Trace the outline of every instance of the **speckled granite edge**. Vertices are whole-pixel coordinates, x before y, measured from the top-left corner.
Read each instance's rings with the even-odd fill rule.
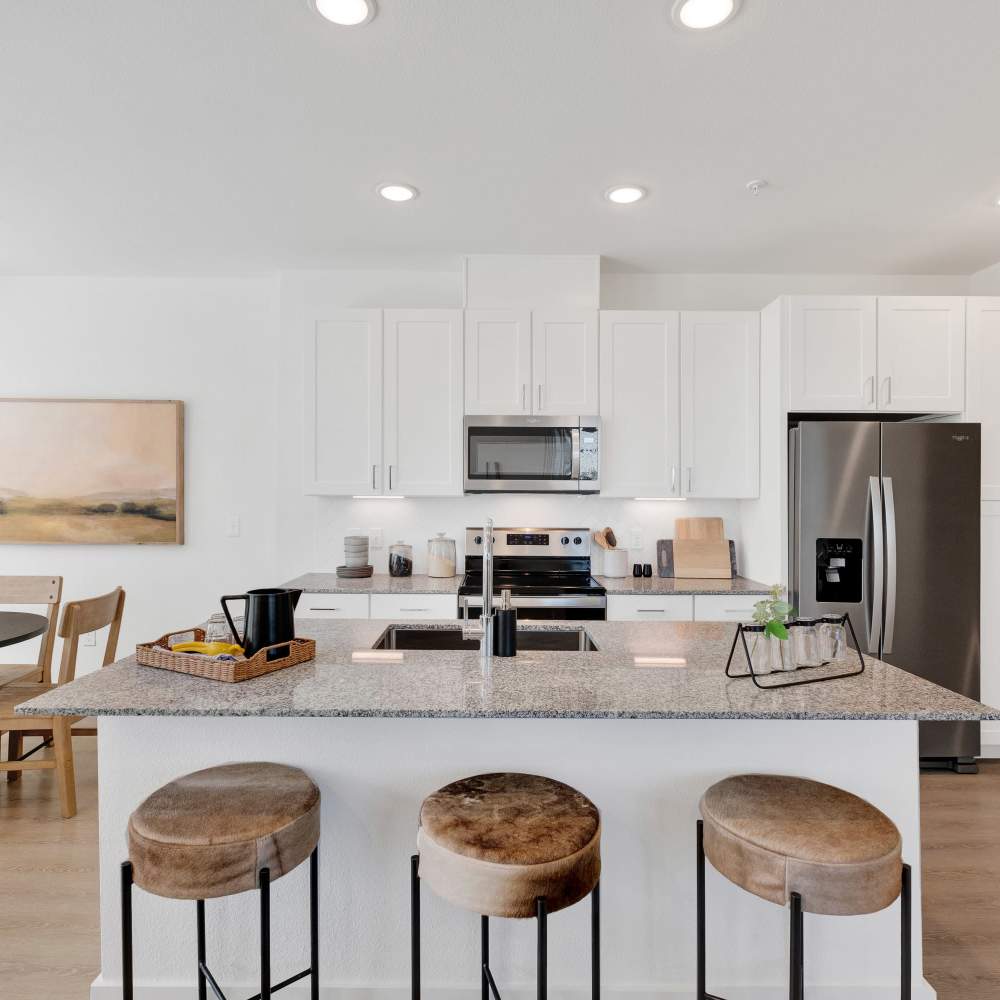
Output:
[[[434,595],[457,595],[462,578],[461,574],[448,578],[434,578],[419,573],[408,577],[394,577],[387,574],[374,574],[369,578],[354,579],[338,578],[335,572],[309,572],[280,585],[287,588],[298,588],[308,593],[347,594]]]
[[[597,574],[595,578],[606,588],[608,594],[618,596],[670,595],[683,596],[767,596],[770,587],[759,582],[738,576],[731,579],[694,579],[650,577],[637,578],[630,576],[622,578],[609,577]]]

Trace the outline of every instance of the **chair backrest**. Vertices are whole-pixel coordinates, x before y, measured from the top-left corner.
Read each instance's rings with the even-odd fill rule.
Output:
[[[62,576],[0,576],[0,604],[15,605],[48,605],[48,628],[42,639],[37,660],[38,672],[37,680],[46,683],[50,682],[52,661],[63,582]]]
[[[115,658],[125,600],[125,592],[120,586],[107,594],[94,598],[69,602],[65,607],[59,629],[59,636],[64,639],[58,681],[59,686],[74,680],[79,640],[81,636],[95,631],[106,626],[111,626],[101,666],[108,666]]]

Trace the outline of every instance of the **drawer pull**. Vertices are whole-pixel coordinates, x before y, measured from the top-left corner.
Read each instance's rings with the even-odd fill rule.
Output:
[[[428,612],[432,609],[424,607],[419,607],[411,608],[401,607],[400,611]]]
[[[636,609],[638,613],[665,613],[666,609],[660,608],[647,609],[641,608]]]
[[[307,609],[311,611],[337,611],[342,610],[338,607],[312,607]]]

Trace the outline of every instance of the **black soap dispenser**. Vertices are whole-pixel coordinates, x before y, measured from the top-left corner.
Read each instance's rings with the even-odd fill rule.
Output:
[[[509,589],[504,589],[501,594],[500,606],[494,613],[493,629],[494,631],[493,652],[495,656],[504,657],[512,657],[517,655],[517,611],[511,605],[511,593]]]

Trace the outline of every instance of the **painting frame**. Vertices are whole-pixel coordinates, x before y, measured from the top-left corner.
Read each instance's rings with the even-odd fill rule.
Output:
[[[172,497],[155,503],[132,503],[126,512],[126,505],[104,504],[100,511],[88,509],[88,514],[107,513],[103,508],[117,506],[116,515],[128,514],[132,520],[143,516],[159,524],[147,526],[149,537],[74,538],[70,537],[6,537],[0,529],[0,545],[38,545],[57,544],[80,545],[142,545],[146,546],[183,545],[185,541],[185,403],[177,399],[93,397],[14,397],[0,396],[0,415],[11,404],[79,406],[100,405],[113,408],[149,407],[168,408],[161,420],[160,433],[172,432],[173,439],[161,443],[160,450],[164,459],[162,469],[169,467],[173,476]],[[3,476],[6,457],[0,440],[0,487],[4,487]],[[157,508],[157,503],[168,505],[171,500],[173,505],[172,513]],[[147,495],[168,491],[146,490]],[[165,530],[168,525],[173,527],[171,531]]]

